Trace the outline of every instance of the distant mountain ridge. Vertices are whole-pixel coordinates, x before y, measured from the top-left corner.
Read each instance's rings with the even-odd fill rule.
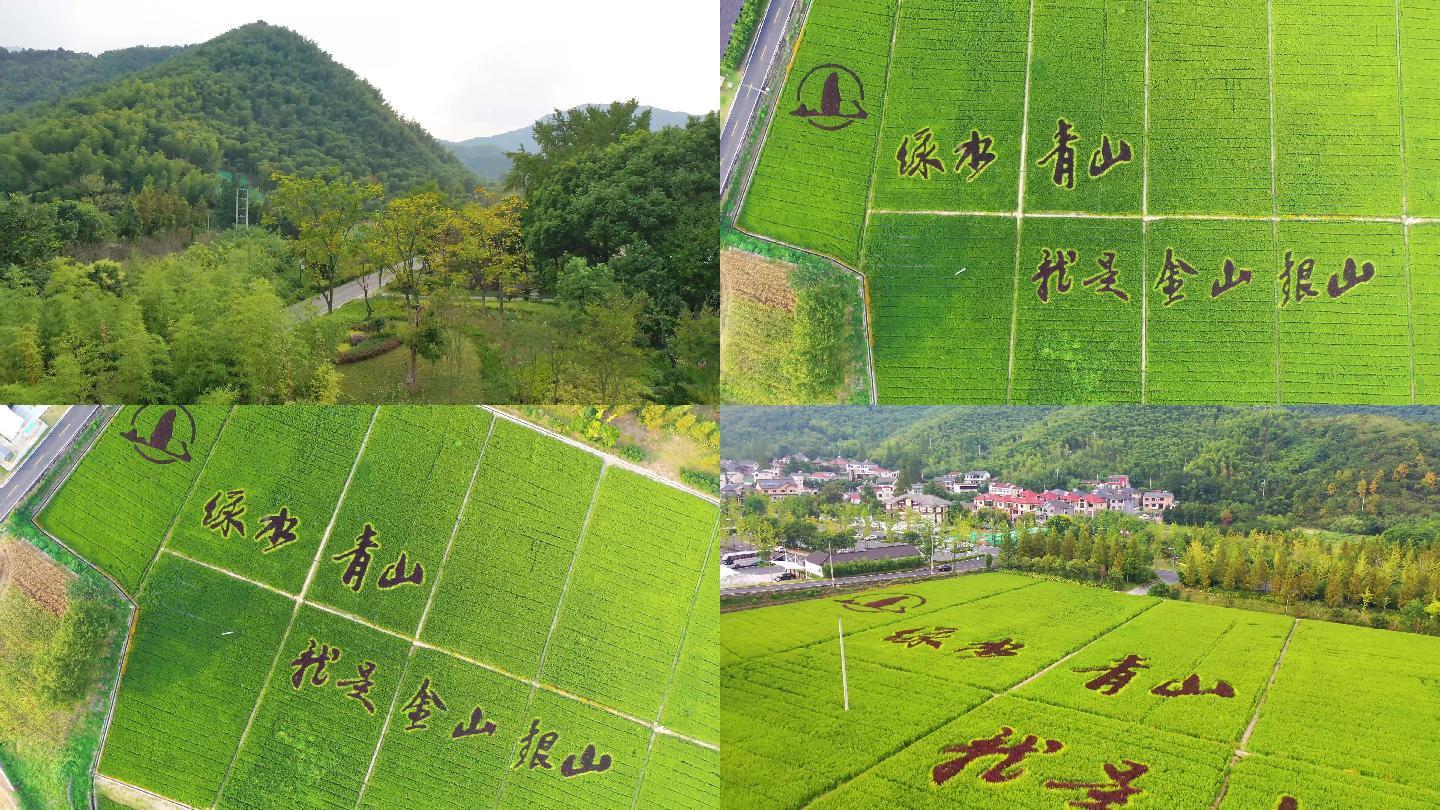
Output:
[[[45,50],[6,47],[0,49],[0,116],[37,102],[55,101],[82,89],[137,72],[178,54],[192,46],[137,46],[104,52],[98,55],[61,49]]]
[[[523,147],[529,151],[535,151],[537,146],[532,133],[533,124],[510,131],[493,135],[477,137],[457,142],[439,141],[480,177],[499,181],[509,172],[511,161],[503,153],[507,151],[515,151]],[[692,114],[651,107],[641,107],[640,111],[650,110],[651,114],[651,129],[658,130],[668,126],[685,126]],[[547,122],[553,120],[553,113],[538,120]],[[575,109],[602,105],[578,105]]]

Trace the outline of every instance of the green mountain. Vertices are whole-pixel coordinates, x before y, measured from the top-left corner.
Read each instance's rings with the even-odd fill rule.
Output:
[[[1220,522],[1228,509],[1232,520],[1251,527],[1290,523],[1369,532],[1440,514],[1440,408],[1273,407],[1245,408],[1132,406],[1047,408],[723,408],[724,457],[763,459],[779,451],[870,457],[892,468],[916,457],[928,475],[976,468],[1031,488],[1072,487],[1084,480],[1111,474],[1128,474],[1136,485],[1171,489],[1185,508],[1175,516],[1185,522]]]
[[[142,70],[71,94],[61,100],[34,104],[0,117],[0,192],[26,192],[40,199],[92,199],[104,209],[117,210],[116,202],[150,184],[159,191],[178,193],[189,205],[214,207],[220,203],[219,172],[235,169],[257,182],[274,171],[312,173],[336,169],[351,177],[379,179],[393,193],[433,181],[453,192],[474,185],[476,177],[417,123],[400,118],[375,88],[329,57],[312,42],[287,29],[259,22],[245,25]]]
[[[182,46],[147,47],[137,46],[95,55],[65,50],[0,49],[0,116],[36,102],[55,101],[84,88],[134,73],[171,57],[186,49]]]
[[[532,133],[532,125],[496,135],[478,137],[457,142],[441,141],[443,145],[453,153],[469,168],[481,177],[497,181],[503,179],[510,169],[511,160],[503,153],[522,149],[533,152],[538,148]],[[657,131],[666,127],[684,127],[690,118],[691,114],[650,107],[640,107],[641,111],[651,111],[651,129]],[[554,114],[549,114],[539,120],[546,122],[554,120]],[[585,106],[604,106],[600,105],[580,105]]]

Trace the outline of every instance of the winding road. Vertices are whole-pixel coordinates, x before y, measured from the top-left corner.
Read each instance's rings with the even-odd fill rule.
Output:
[[[752,121],[763,98],[763,90],[771,73],[791,15],[800,0],[771,0],[764,17],[759,23],[749,52],[740,72],[740,85],[722,131],[721,144],[721,159],[722,197],[730,185],[732,173],[746,142]]]

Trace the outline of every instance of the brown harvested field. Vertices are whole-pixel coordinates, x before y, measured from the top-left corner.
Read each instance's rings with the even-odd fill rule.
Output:
[[[793,312],[795,302],[795,294],[789,283],[789,272],[794,269],[794,265],[734,249],[726,249],[721,252],[720,262],[722,302],[741,299]]]
[[[68,588],[75,575],[52,562],[40,552],[24,542],[11,542],[0,546],[0,583],[7,587],[13,587],[24,593],[46,610],[56,616],[62,616],[68,608]]]

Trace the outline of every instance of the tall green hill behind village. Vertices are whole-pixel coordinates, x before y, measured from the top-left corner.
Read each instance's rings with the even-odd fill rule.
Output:
[[[176,191],[189,205],[213,207],[220,205],[220,175],[234,169],[256,181],[275,171],[306,174],[336,169],[355,178],[375,178],[397,192],[435,181],[446,191],[466,190],[476,182],[475,175],[417,123],[400,118],[373,86],[328,56],[312,42],[287,29],[257,21],[185,49],[153,65],[55,100],[37,102],[0,116],[0,193],[26,193],[38,200],[85,199],[112,213],[148,183],[159,191]]]

